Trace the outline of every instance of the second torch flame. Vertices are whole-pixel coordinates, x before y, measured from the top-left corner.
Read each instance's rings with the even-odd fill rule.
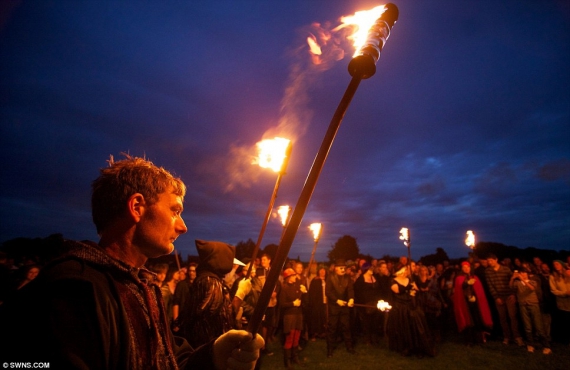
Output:
[[[289,146],[290,140],[284,138],[276,137],[273,139],[269,139],[261,141],[256,144],[258,149],[259,154],[255,161],[261,168],[269,168],[276,172],[280,172],[287,156],[287,147]]]
[[[282,206],[278,207],[278,209],[277,213],[279,214],[281,221],[281,222],[284,227],[286,226],[288,221],[289,215],[291,208],[290,206],[284,205],[286,206]]]
[[[310,225],[309,228],[313,233],[314,241],[316,242],[319,240],[321,231],[322,224],[320,223],[314,223]]]
[[[466,238],[465,242],[466,246],[472,249],[474,248],[475,244],[475,236],[472,230],[468,230],[466,234]]]

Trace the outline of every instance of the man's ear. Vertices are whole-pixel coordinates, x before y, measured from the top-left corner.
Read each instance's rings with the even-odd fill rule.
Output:
[[[143,195],[139,193],[135,193],[129,198],[128,203],[128,214],[130,215],[134,222],[139,222],[142,217],[144,213],[146,204],[145,199]]]

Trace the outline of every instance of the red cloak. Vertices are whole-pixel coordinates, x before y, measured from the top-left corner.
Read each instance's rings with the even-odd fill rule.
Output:
[[[455,282],[453,299],[455,316],[459,332],[463,331],[467,327],[474,325],[471,317],[463,291],[462,286],[467,275],[460,275],[456,277]],[[483,325],[488,328],[492,328],[492,318],[486,296],[481,283],[477,276],[471,275],[468,277],[475,279],[473,289]]]

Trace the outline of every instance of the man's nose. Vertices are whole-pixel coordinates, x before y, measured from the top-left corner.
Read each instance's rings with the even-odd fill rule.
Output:
[[[180,217],[177,222],[176,227],[176,231],[180,234],[186,233],[188,230],[186,225],[185,224],[184,220]]]

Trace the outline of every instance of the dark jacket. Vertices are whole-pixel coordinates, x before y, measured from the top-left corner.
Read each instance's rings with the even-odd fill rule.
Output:
[[[183,340],[177,341],[181,346],[176,345],[173,337],[167,327],[162,297],[158,287],[146,283],[154,275],[146,269],[136,269],[110,257],[93,242],[67,242],[73,245],[70,253],[54,261],[44,268],[36,279],[18,292],[17,296],[3,306],[0,315],[0,323],[10,339],[2,349],[7,361],[49,362],[53,368],[104,369],[178,369],[177,360],[204,368],[213,366],[210,356],[212,343],[196,352]]]
[[[181,315],[180,322],[183,335],[193,347],[197,347],[211,341],[234,327],[234,322],[229,290],[223,281],[223,276],[232,270],[235,253],[235,248],[223,242],[195,240],[200,260],[197,270],[197,277],[194,282],[191,296]]]
[[[348,312],[349,308],[346,306],[342,307],[337,305],[337,300],[342,300],[347,302],[351,299],[354,299],[354,292],[353,283],[350,277],[347,275],[340,276],[335,273],[328,275],[326,283],[325,290],[329,306],[329,310],[333,310],[330,312],[335,312],[339,311],[344,312]]]

